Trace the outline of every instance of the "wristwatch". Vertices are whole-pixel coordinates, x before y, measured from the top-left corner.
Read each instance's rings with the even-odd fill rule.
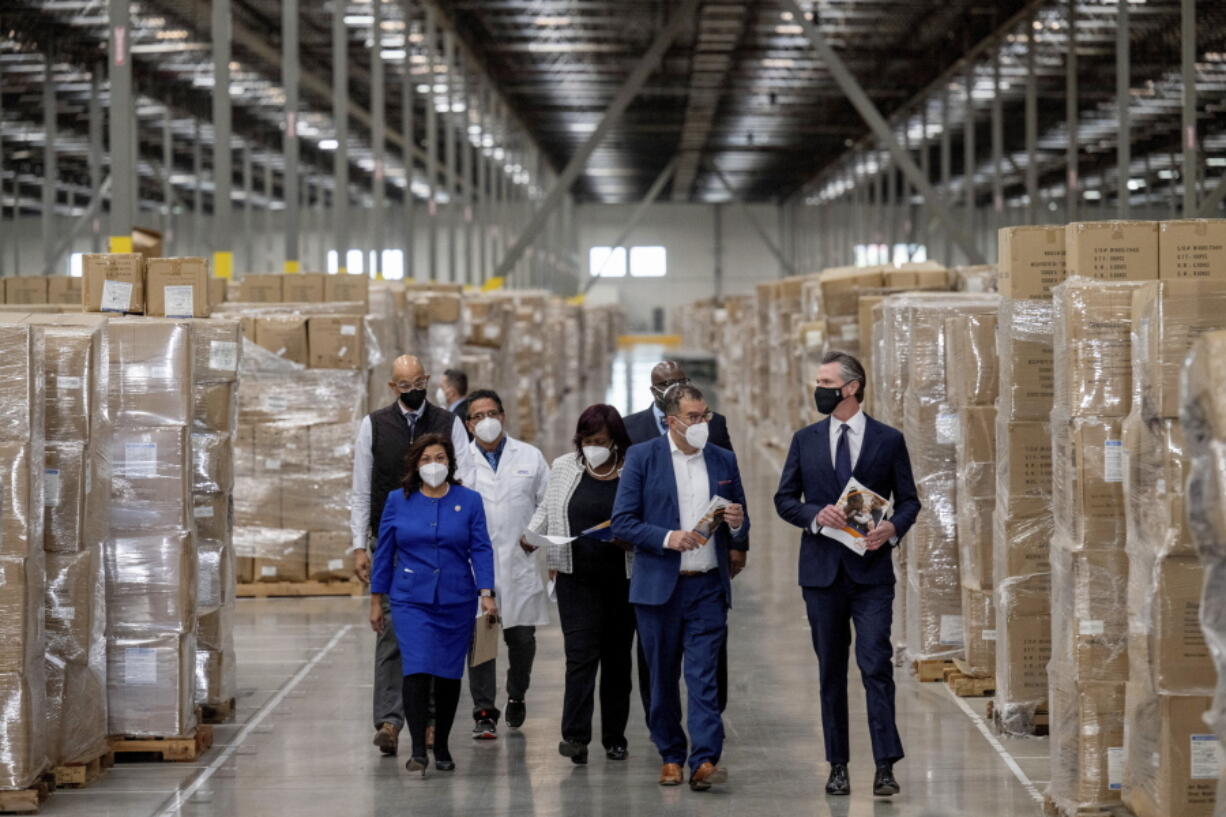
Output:
[[[482,589],[479,594],[481,598],[495,598],[495,591],[487,589]]]

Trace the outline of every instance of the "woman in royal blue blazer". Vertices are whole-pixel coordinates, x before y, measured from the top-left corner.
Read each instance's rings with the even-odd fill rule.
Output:
[[[455,478],[455,452],[449,437],[430,433],[417,440],[407,454],[403,490],[390,493],[381,520],[372,568],[370,623],[377,633],[385,627],[381,596],[388,595],[402,660],[404,710],[413,745],[407,770],[424,774],[427,766],[426,733],[432,687],[435,701],[434,759],[438,771],[453,771],[455,767],[447,744],[458,704],[465,663],[473,636],[477,602],[488,615],[496,615],[493,553],[480,494],[462,486]]]

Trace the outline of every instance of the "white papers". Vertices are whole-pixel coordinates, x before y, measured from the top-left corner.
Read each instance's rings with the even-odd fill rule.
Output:
[[[539,548],[544,548],[550,546],[559,546],[574,541],[576,537],[548,536],[535,533],[531,531],[525,531],[523,535],[524,540],[531,546]]]
[[[701,517],[691,530],[708,541],[719,525],[723,523],[723,512],[732,502],[717,495],[711,498]]]
[[[866,538],[881,522],[887,520],[892,514],[892,502],[880,496],[852,478],[847,483],[836,505],[845,515],[848,524],[841,528],[821,527],[819,533],[840,542],[857,554],[863,556],[867,551]]]

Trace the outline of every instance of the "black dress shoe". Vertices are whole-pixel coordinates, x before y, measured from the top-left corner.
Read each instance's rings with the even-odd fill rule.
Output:
[[[524,701],[519,701],[511,700],[508,703],[505,715],[507,725],[512,728],[520,728],[526,720],[526,707]]]
[[[437,770],[441,772],[452,772],[457,768],[448,748],[437,749],[437,747],[434,751],[434,765]]]
[[[829,778],[825,789],[827,794],[833,796],[850,796],[851,790],[848,773],[848,768],[846,764],[832,764]]]
[[[874,783],[874,796],[883,797],[888,797],[900,793],[900,787],[894,777],[892,769],[893,763],[884,763],[878,765],[876,772]]]
[[[606,755],[609,760],[618,761],[623,761],[627,759],[628,755],[628,748],[625,746],[614,746],[607,750]]]
[[[587,745],[577,742],[562,740],[559,745],[559,752],[562,756],[570,758],[575,765],[586,765],[588,762],[589,754]]]

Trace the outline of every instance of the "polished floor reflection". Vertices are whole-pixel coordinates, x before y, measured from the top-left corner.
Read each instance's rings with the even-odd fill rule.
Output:
[[[1046,784],[1046,740],[989,741],[972,718],[940,685],[916,683],[899,669],[899,723],[908,757],[896,770],[904,793],[893,800],[874,800],[870,793],[872,771],[862,690],[853,682],[853,797],[835,800],[822,794],[825,775],[816,690],[817,672],[799,590],[795,585],[796,535],[774,517],[770,499],[779,465],[775,457],[755,452],[751,439],[737,436],[755,523],[749,570],[737,579],[731,622],[731,701],[727,717],[729,786],[707,795],[655,785],[660,763],[648,740],[636,694],[630,732],[631,758],[617,764],[596,753],[588,767],[576,767],[557,754],[563,671],[562,637],[556,626],[541,631],[527,722],[521,730],[504,730],[496,743],[467,741],[464,698],[453,747],[459,769],[454,775],[412,778],[398,761],[381,758],[370,742],[370,671],[374,642],[365,622],[366,602],[354,599],[253,600],[240,602],[237,629],[240,692],[238,722],[217,727],[217,746],[195,764],[120,764],[90,789],[56,792],[43,810],[44,815],[229,817],[421,814],[439,817],[546,815],[625,817],[632,815],[830,815],[907,817],[911,815],[1039,815],[1034,793]],[[655,349],[623,354],[621,395],[634,391],[637,409],[646,405],[646,375]],[[559,424],[549,455],[564,446],[570,420]]]

